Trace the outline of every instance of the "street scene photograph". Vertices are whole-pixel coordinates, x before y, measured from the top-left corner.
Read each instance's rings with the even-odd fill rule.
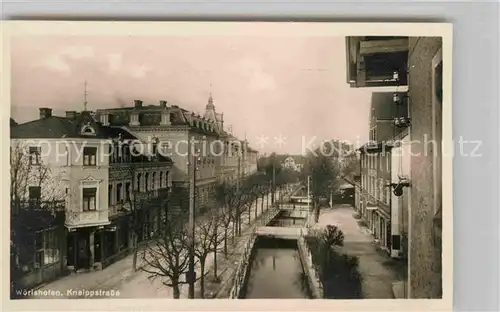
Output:
[[[444,224],[453,217],[446,170],[451,159],[446,150],[451,141],[449,77],[443,36],[368,35],[311,35],[294,28],[285,34],[272,33],[269,23],[252,23],[252,35],[244,31],[205,35],[189,33],[140,35],[72,34],[12,36],[10,40],[10,297],[15,302],[37,299],[309,299],[355,300],[360,299],[443,299],[449,279],[443,254],[452,239]]]

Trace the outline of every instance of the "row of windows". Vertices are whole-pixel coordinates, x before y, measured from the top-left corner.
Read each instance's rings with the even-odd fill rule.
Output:
[[[158,176],[156,171],[151,174],[149,172],[143,173],[145,174],[139,173],[136,176],[136,183],[135,190],[138,191],[145,192],[159,188],[163,188],[167,187],[168,181],[168,176],[169,172],[168,171],[164,172],[159,172]]]
[[[384,170],[384,168],[386,172],[391,172],[391,166],[390,162],[391,154],[387,153],[388,154],[382,155],[378,154],[373,156],[365,155],[362,156],[362,166],[363,168]]]
[[[83,147],[83,166],[96,166],[97,162],[96,157],[97,159],[97,147]],[[30,146],[29,149],[29,160],[32,165],[37,165],[41,164],[41,146]],[[67,159],[66,160],[66,165],[69,165],[69,154],[67,151],[66,155]]]
[[[377,179],[376,177],[371,176],[363,175],[362,180],[362,187],[372,196],[378,200],[387,204],[388,205],[390,204],[391,194],[391,187],[389,187],[390,181],[382,178]]]

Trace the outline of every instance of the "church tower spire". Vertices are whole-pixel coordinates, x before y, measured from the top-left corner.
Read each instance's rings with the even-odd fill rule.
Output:
[[[211,92],[212,84],[210,84],[210,91],[207,105],[206,106],[206,110],[215,110],[215,107],[213,103],[212,90]]]

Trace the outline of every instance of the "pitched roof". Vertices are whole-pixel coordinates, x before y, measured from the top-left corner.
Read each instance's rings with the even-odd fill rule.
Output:
[[[289,157],[290,157],[294,160],[295,164],[304,164],[305,160],[305,157],[301,155],[276,155],[276,159],[277,158],[279,162],[283,162]]]
[[[72,118],[53,116],[24,123],[11,128],[11,138],[53,139],[62,138],[90,138],[103,139],[116,138],[121,134],[123,139],[137,139],[131,133],[119,127],[115,127],[103,126],[94,120],[90,113],[83,112]],[[82,135],[81,131],[83,126],[90,125],[95,131],[95,136]]]
[[[99,120],[101,115],[108,112],[109,123],[113,126],[129,126],[130,114],[135,113],[139,114],[140,126],[160,126],[162,113],[167,112],[169,115],[171,126],[188,126],[206,134],[217,132],[221,133],[216,121],[218,121],[217,116],[215,121],[209,120],[197,114],[174,105],[167,107],[162,107],[159,105],[145,105],[147,106],[135,107],[129,107],[105,109],[98,109],[96,113],[97,120]]]

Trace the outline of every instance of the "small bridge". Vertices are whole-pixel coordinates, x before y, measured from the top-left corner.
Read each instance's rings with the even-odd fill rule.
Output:
[[[301,235],[301,233],[305,234],[307,230],[306,228],[300,227],[279,227],[263,226],[258,228],[257,229],[256,234],[262,236],[272,236],[277,238],[292,239],[298,239]]]

